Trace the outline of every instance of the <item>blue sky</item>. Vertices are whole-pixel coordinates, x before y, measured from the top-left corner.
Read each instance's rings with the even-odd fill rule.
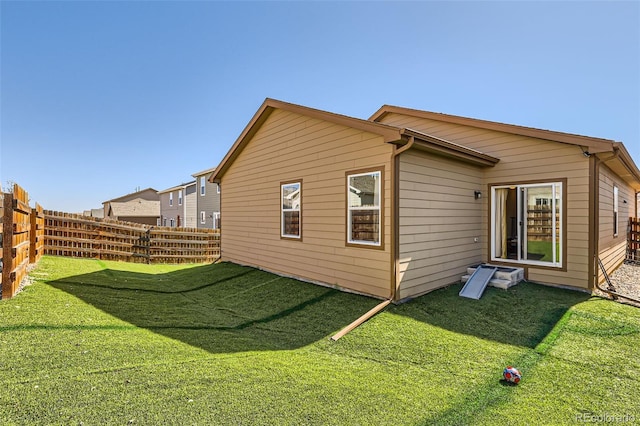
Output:
[[[366,119],[383,103],[623,141],[636,161],[640,165],[640,2],[517,2],[195,2],[118,1],[20,2],[0,1],[0,179],[3,186],[10,180],[20,184],[46,209],[74,212],[100,207],[103,201],[149,187],[161,190],[191,180],[191,174],[217,165],[265,98],[269,97]]]

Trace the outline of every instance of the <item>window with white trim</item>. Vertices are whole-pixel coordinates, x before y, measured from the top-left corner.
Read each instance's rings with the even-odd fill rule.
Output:
[[[206,189],[205,182],[206,184],[205,176],[201,176],[200,179],[200,195],[203,196],[204,196],[206,192],[205,187]]]
[[[381,246],[382,234],[381,218],[382,182],[382,170],[350,174],[347,175],[347,243],[377,246]]]
[[[563,182],[558,182],[523,184],[496,186],[491,187],[491,260],[505,262],[524,263],[543,266],[562,267],[564,220],[563,215]]]
[[[206,215],[205,211],[201,211],[200,214],[200,222],[201,224],[205,224],[206,222]]]
[[[285,183],[281,183],[281,237],[286,238],[294,238],[299,239],[301,236],[301,181]]]
[[[182,190],[179,190],[178,193],[178,205],[182,205],[183,197],[183,195]]]
[[[218,194],[222,193],[221,192],[220,184],[216,184],[217,195]]]
[[[171,191],[169,194],[169,206],[173,206],[173,194]]]
[[[619,209],[618,211],[619,205],[618,206],[619,200],[619,191],[618,187],[614,185],[613,188],[613,234],[614,236],[618,236],[618,232],[619,228],[618,223],[618,215]]]

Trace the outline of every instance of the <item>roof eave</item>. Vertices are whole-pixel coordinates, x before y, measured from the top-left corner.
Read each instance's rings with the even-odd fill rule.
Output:
[[[484,167],[494,167],[501,159],[492,156],[449,141],[409,129],[404,129],[402,134],[414,137],[416,144],[413,146],[418,149],[452,158],[469,163]]]
[[[368,119],[377,122],[390,113],[394,113],[464,125],[485,129],[492,130],[540,139],[581,146],[586,148],[585,150],[591,153],[610,152],[613,140],[560,132],[491,121],[465,117],[419,110],[389,105],[383,105]]]
[[[613,146],[615,157],[628,172],[628,174],[621,176],[625,181],[637,191],[640,191],[640,171],[629,153],[623,143],[619,142],[615,142]]]

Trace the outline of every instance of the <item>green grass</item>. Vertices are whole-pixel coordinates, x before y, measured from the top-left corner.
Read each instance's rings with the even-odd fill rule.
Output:
[[[459,284],[387,309],[335,343],[327,338],[380,302],[231,264],[196,266],[144,265],[44,257],[31,275],[37,281],[13,299],[0,302],[0,424],[203,424],[354,425],[489,424],[574,424],[581,414],[633,416],[640,422],[640,309],[574,292],[525,283],[506,291],[489,288],[480,301],[458,298]],[[519,386],[508,386],[500,380],[505,365],[517,366],[524,374]]]
[[[537,260],[547,262],[553,262],[553,254],[552,249],[553,243],[550,241],[531,241],[531,240],[527,242],[527,249],[529,256],[533,255],[530,259]],[[559,261],[560,251],[560,244],[556,242],[556,261]]]

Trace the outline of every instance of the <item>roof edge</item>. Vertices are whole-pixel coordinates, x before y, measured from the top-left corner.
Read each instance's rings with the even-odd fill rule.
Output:
[[[427,134],[410,129],[404,129],[403,134],[414,137],[416,141],[426,143],[421,148],[426,150],[437,153],[482,166],[487,166],[494,167],[500,160],[500,159],[473,149]]]
[[[209,178],[210,182],[219,182],[219,180],[247,143],[269,116],[273,110],[279,109],[331,122],[382,136],[385,142],[392,142],[402,139],[401,129],[397,127],[384,124],[343,115],[286,102],[270,98],[266,98],[248,123],[218,166]]]
[[[622,142],[614,142],[614,149],[619,153],[618,158],[622,164],[629,172],[636,181],[636,190],[640,189],[640,170]]]
[[[372,121],[377,122],[390,113],[394,113],[464,125],[480,128],[553,141],[563,143],[587,147],[588,151],[593,153],[602,152],[611,152],[615,141],[607,139],[593,137],[523,126],[453,115],[420,110],[384,104],[368,119]]]

